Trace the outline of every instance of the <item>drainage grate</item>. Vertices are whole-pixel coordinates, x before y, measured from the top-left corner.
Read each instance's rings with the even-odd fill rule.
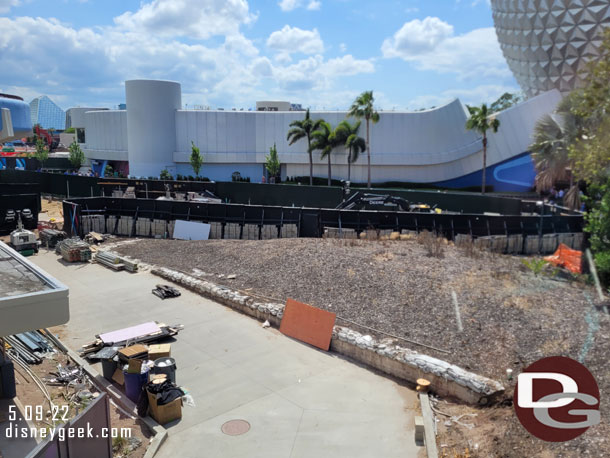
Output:
[[[247,421],[243,420],[230,420],[222,425],[221,429],[223,433],[232,436],[236,436],[241,435],[247,433],[250,429],[250,425]]]

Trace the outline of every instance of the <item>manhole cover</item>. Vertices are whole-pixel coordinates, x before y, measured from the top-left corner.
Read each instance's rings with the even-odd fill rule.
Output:
[[[235,436],[241,435],[246,433],[250,430],[250,425],[247,421],[243,420],[230,420],[222,425],[221,429],[223,433],[228,435]]]

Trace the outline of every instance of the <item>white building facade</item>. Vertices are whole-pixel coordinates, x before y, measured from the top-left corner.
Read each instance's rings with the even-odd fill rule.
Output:
[[[143,80],[126,81],[127,110],[90,111],[85,113],[85,153],[98,173],[108,164],[132,177],[157,177],[164,168],[174,175],[194,175],[189,162],[192,142],[199,147],[205,161],[200,175],[219,181],[230,181],[233,171],[258,183],[263,178],[265,157],[271,147],[276,144],[282,166],[282,178],[309,175],[309,166],[306,139],[289,146],[286,136],[292,121],[303,119],[305,113],[296,111],[252,111],[182,110],[180,85],[174,82]],[[457,99],[444,106],[422,112],[380,112],[380,122],[371,126],[371,149],[372,181],[378,183],[395,181],[436,184],[449,187],[465,187],[481,185],[482,143],[479,135],[464,128],[469,114],[465,106]],[[498,134],[490,134],[488,153],[488,182],[497,190],[526,190],[532,187],[535,174],[528,152],[535,123],[541,116],[554,110],[561,97],[558,91],[551,91],[497,114],[501,124]],[[347,155],[345,150],[337,149],[332,155],[332,175],[334,179],[347,179]],[[351,168],[352,182],[366,182],[367,172],[365,152]],[[311,112],[312,119],[322,118],[334,126],[346,118],[347,112]],[[317,150],[314,154],[314,176],[327,177],[327,160],[320,160]],[[359,134],[366,138],[366,128],[364,120]]]

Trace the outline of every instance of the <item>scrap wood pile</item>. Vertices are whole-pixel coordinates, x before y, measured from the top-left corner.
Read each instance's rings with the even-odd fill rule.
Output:
[[[100,264],[118,271],[119,270],[127,270],[130,272],[137,272],[138,268],[138,262],[129,258],[130,257],[121,256],[116,253],[109,251],[98,251],[95,256],[95,261]]]
[[[55,248],[59,242],[67,238],[66,232],[53,229],[48,228],[42,229],[39,233],[39,237],[42,245],[51,248]]]
[[[97,244],[103,243],[106,239],[106,237],[102,234],[97,233],[92,231],[85,235],[85,238],[84,236],[85,241],[92,245]]]
[[[106,347],[124,347],[139,343],[156,343],[176,335],[183,329],[184,325],[168,325],[151,321],[146,323],[102,334],[96,336],[96,340],[83,346],[78,352],[90,359],[106,359],[108,352],[112,352],[115,350],[107,350]]]
[[[56,252],[60,254],[65,261],[70,262],[83,262],[91,260],[91,250],[88,244],[77,237],[74,238],[66,239],[58,243],[56,247]]]
[[[152,290],[152,293],[162,299],[178,297],[181,295],[180,291],[173,287],[166,285],[158,284],[155,289]]]

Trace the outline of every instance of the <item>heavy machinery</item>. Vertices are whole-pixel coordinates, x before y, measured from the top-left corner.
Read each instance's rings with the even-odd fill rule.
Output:
[[[345,200],[336,207],[338,209],[373,210],[392,210],[410,212],[417,212],[428,213],[435,212],[436,205],[432,207],[426,204],[418,203],[411,203],[403,198],[385,194],[386,195],[357,192]]]
[[[24,256],[28,256],[38,252],[38,242],[34,233],[24,228],[22,218],[22,212],[27,219],[27,211],[31,219],[32,215],[30,209],[25,209],[22,211],[17,211],[17,228],[11,232],[9,245],[18,252]]]
[[[45,140],[50,152],[51,152],[59,146],[59,140],[55,138],[46,130],[42,128],[38,125],[36,125],[35,130],[36,135],[40,138]]]

